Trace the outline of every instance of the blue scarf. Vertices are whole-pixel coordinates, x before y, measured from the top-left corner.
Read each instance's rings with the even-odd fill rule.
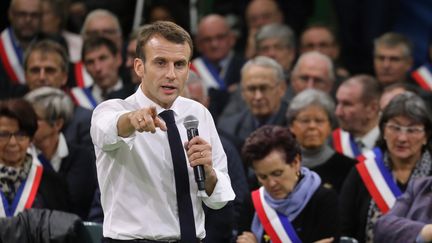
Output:
[[[303,177],[294,188],[294,191],[289,194],[285,199],[273,199],[264,189],[264,198],[269,205],[278,212],[284,214],[288,219],[291,222],[298,216],[307,204],[315,192],[321,184],[321,179],[319,175],[305,167],[301,167],[301,173]],[[262,238],[264,231],[263,227],[256,213],[255,212],[251,227],[253,233],[254,233],[258,240]]]

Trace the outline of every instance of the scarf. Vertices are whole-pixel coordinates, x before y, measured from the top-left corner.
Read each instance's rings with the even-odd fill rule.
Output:
[[[320,165],[325,163],[326,162],[333,156],[335,152],[329,145],[325,144],[320,147],[314,149],[310,149],[302,148],[302,165],[308,168],[313,168]]]
[[[32,163],[32,157],[29,155],[27,155],[22,166],[18,167],[14,167],[5,165],[0,163],[0,189],[10,204],[13,200],[19,187],[29,174]]]
[[[417,162],[415,168],[414,168],[410,177],[408,183],[414,178],[424,177],[429,175],[432,169],[432,160],[429,151],[425,151],[422,155],[421,159]],[[375,224],[380,216],[382,215],[375,202],[373,199],[371,199],[368,211],[366,227],[366,242],[373,242],[373,229]],[[385,151],[383,160],[386,167],[391,169],[391,163],[390,158],[387,151],[386,153]]]
[[[305,167],[301,167],[301,173],[302,177],[294,188],[294,191],[289,194],[285,199],[273,199],[264,189],[264,198],[269,205],[278,212],[284,214],[288,219],[291,222],[298,216],[307,204],[321,183],[320,177],[314,172]],[[255,212],[253,219],[251,228],[257,239],[261,239],[264,233],[263,227],[256,213]]]

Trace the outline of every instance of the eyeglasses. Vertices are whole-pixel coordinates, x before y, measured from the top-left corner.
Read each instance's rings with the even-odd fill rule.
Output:
[[[253,95],[258,91],[263,94],[265,95],[270,93],[270,92],[274,90],[274,88],[278,85],[276,84],[274,85],[258,85],[254,86],[254,85],[244,87],[243,90],[250,95]]]
[[[310,118],[306,117],[304,118],[295,118],[295,121],[299,123],[304,126],[311,124],[313,121],[316,125],[320,126],[328,122],[328,119],[326,118]]]
[[[386,128],[388,128],[390,132],[398,134],[405,133],[410,136],[416,136],[420,135],[424,133],[424,128],[417,126],[401,126],[396,124],[388,123],[386,124]]]
[[[27,133],[23,131],[18,131],[13,133],[5,131],[1,131],[3,132],[0,132],[0,142],[4,142],[3,143],[10,141],[11,137],[14,136],[17,141],[23,141],[29,137]]]

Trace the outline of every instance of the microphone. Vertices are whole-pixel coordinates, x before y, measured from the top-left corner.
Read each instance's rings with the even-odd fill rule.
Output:
[[[199,122],[197,118],[194,116],[190,115],[185,118],[183,125],[186,127],[188,139],[190,141],[193,137],[198,136],[198,126]],[[198,165],[194,167],[193,167],[195,178],[195,180],[198,186],[198,189],[201,191],[205,190],[205,175],[203,165]]]

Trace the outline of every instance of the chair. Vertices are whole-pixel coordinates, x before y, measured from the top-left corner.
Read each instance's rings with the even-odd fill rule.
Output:
[[[78,231],[78,241],[76,242],[85,243],[101,243],[103,237],[102,224],[98,223],[90,222],[83,222],[82,226]]]

